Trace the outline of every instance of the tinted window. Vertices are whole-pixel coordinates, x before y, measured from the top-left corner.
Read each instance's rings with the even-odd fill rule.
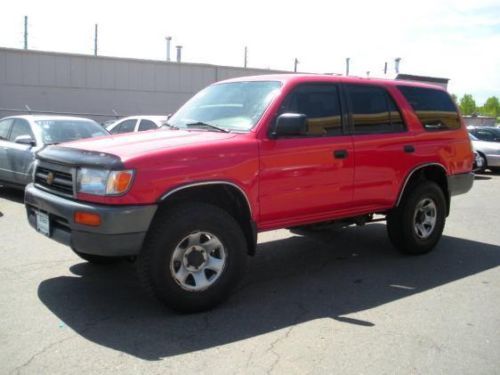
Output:
[[[135,127],[137,120],[133,119],[134,120],[126,120],[119,124],[110,131],[111,134],[118,134],[132,132],[135,130]]]
[[[471,132],[480,140],[487,141],[499,141],[500,139],[500,132],[496,131],[496,129],[476,129]]]
[[[91,120],[80,120],[58,119],[52,120],[49,119],[45,120],[39,120],[35,123],[40,126],[42,130],[43,144],[53,144],[71,141],[84,138],[103,136],[108,134],[99,124]]]
[[[148,130],[157,129],[158,128],[156,124],[152,121],[148,120],[141,120],[140,123],[138,131],[144,131]]]
[[[0,139],[6,140],[8,136],[11,124],[12,124],[14,120],[12,119],[6,119],[1,121],[0,122]]]
[[[297,113],[307,115],[308,131],[308,136],[329,136],[342,134],[342,129],[341,114],[338,89],[335,85],[319,84],[310,84],[306,85],[302,85],[295,89],[285,100],[280,110],[280,113]]]
[[[34,139],[29,123],[25,120],[20,119],[16,119],[13,125],[9,139],[9,140],[13,142],[15,141],[17,137],[22,136],[29,136]]]
[[[456,129],[460,128],[460,119],[456,107],[449,95],[445,92],[440,90],[425,88],[406,86],[397,86],[400,90],[412,107],[425,129],[431,131]]]
[[[381,88],[372,86],[354,85],[346,85],[347,96],[351,106],[352,120],[355,134],[369,134],[386,133],[403,131],[405,127],[400,113],[395,103],[385,90]]]

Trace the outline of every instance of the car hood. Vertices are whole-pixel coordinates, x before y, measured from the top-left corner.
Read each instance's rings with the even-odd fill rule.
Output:
[[[179,130],[162,129],[151,131],[132,133],[95,138],[91,138],[63,144],[58,146],[61,147],[107,154],[111,154],[119,157],[122,162],[126,162],[136,156],[164,149],[218,142],[235,137],[235,133],[223,133],[200,130],[201,131],[187,131]]]

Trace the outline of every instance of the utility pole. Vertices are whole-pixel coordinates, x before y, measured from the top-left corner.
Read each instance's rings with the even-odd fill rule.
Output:
[[[247,68],[248,53],[248,49],[246,45],[244,48],[244,68]]]
[[[170,53],[171,43],[172,37],[171,36],[167,36],[166,38],[165,36],[166,44],[166,61],[169,62],[171,61],[171,57]]]
[[[350,59],[351,58],[348,58],[350,57],[346,58],[346,71],[345,75],[348,76],[349,76]]]
[[[94,55],[97,56],[98,50],[98,24],[95,24],[94,47]]]
[[[387,75],[387,72],[388,64],[389,63],[385,62],[384,67],[384,75]]]
[[[28,16],[25,16],[24,19],[24,48],[25,50],[28,49]]]
[[[297,68],[299,63],[299,60],[296,58],[295,57],[294,64],[294,70],[295,74],[297,72]]]

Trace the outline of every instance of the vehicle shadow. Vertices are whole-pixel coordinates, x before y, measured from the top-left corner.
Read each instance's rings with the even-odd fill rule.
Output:
[[[24,190],[20,189],[10,188],[11,187],[0,186],[0,198],[6,199],[17,203],[24,203]]]
[[[297,236],[259,244],[257,255],[249,261],[248,271],[243,283],[226,303],[209,312],[189,315],[178,315],[166,309],[145,295],[136,278],[132,264],[125,263],[114,267],[99,267],[81,263],[72,266],[71,271],[75,276],[63,276],[43,281],[38,288],[38,297],[60,320],[83,337],[95,343],[147,360],[155,360],[235,342],[319,318],[331,318],[347,324],[355,324],[368,329],[378,323],[354,319],[346,315],[395,301],[455,281],[500,265],[500,247],[444,235],[435,251],[424,256],[404,256],[396,252],[387,240],[384,224],[375,223],[362,227],[315,234],[308,237]]]

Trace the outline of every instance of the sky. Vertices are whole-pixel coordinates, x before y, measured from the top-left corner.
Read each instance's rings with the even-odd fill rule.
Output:
[[[248,67],[292,70],[295,57],[299,60],[299,70],[304,72],[325,73],[345,73],[345,58],[350,57],[350,75],[383,77],[384,62],[388,62],[389,70],[388,78],[394,77],[394,58],[401,57],[400,73],[450,78],[449,91],[459,96],[469,92],[480,105],[490,96],[500,97],[500,0],[425,0],[411,1],[397,0],[357,1],[311,0],[294,1],[233,0],[105,1],[10,0],[3,3],[0,25],[0,47],[22,48],[24,15],[29,17],[28,48],[37,50],[93,54],[94,24],[99,23],[99,40],[98,51],[99,55],[164,60],[166,55],[165,36],[173,36],[172,45],[183,45],[183,61],[234,66],[243,66],[244,46],[248,47]]]

